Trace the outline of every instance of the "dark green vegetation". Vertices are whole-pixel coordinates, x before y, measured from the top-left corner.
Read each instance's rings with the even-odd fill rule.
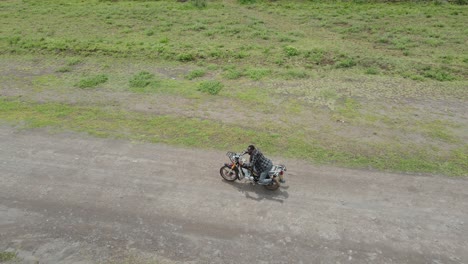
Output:
[[[103,83],[105,83],[108,79],[109,78],[105,75],[102,74],[100,75],[91,76],[81,80],[77,85],[78,87],[83,88],[91,88]]]
[[[467,6],[437,2],[423,3],[334,3],[310,1],[133,1],[57,1],[7,0],[0,3],[2,22],[0,38],[1,58],[1,119],[28,127],[47,127],[88,132],[96,135],[228,150],[240,150],[250,143],[255,143],[268,153],[318,162],[363,168],[462,175],[468,175],[468,126],[466,117],[468,93]]]
[[[202,92],[207,93],[212,95],[216,95],[220,92],[223,87],[222,83],[221,83],[218,81],[207,81],[200,83],[198,90]]]

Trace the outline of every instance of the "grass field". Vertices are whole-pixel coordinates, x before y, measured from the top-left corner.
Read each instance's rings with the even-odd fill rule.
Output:
[[[468,48],[468,6],[438,2],[420,3],[372,3],[308,1],[60,1],[5,0],[0,3],[0,47],[1,53],[0,120],[25,128],[48,127],[54,130],[74,130],[101,136],[223,150],[240,150],[250,143],[256,144],[268,154],[304,159],[317,163],[405,172],[417,172],[468,176]]]

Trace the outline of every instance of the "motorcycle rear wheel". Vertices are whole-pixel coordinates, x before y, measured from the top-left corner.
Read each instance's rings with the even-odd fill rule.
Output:
[[[280,185],[277,179],[275,178],[274,178],[271,183],[272,184],[265,185],[263,186],[267,189],[272,191],[277,190],[280,186]]]
[[[227,181],[235,181],[238,177],[238,173],[236,170],[232,170],[229,166],[224,166],[220,168],[220,174],[223,179]]]

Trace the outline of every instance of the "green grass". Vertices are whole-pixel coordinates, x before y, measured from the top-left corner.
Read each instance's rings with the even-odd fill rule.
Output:
[[[286,56],[290,57],[294,56],[298,56],[300,53],[298,49],[292,46],[286,46],[285,48],[284,46],[284,51],[286,55]]]
[[[150,73],[146,71],[142,71],[137,74],[132,76],[129,82],[129,86],[131,91],[141,93],[154,92],[155,89],[158,83],[155,77],[155,75]]]
[[[451,81],[456,79],[456,77],[451,74],[450,75],[450,70],[442,69],[444,68],[434,69],[430,67],[426,67],[424,70],[422,75],[427,78],[434,79],[438,81]]]
[[[69,58],[67,61],[67,66],[74,66],[79,64],[83,62],[82,61],[80,58],[72,57],[73,58]]]
[[[343,105],[338,108],[336,112],[340,114],[341,117],[342,115],[342,119],[345,119],[349,120],[357,117],[360,115],[359,110],[360,105],[357,101],[352,98],[346,98]],[[338,118],[338,119],[342,120],[339,118]]]
[[[224,86],[221,82],[217,81],[204,81],[199,84],[198,91],[199,91],[213,95],[217,95],[222,89]]]
[[[240,5],[234,1],[230,2],[213,1],[208,5],[203,0],[180,3],[176,1],[115,1],[110,2],[94,1],[81,2],[77,1],[64,2],[59,0],[41,1],[2,1],[3,8],[0,12],[4,24],[0,45],[4,52],[12,53],[71,54],[86,56],[102,55],[120,57],[133,57],[186,63],[196,61],[219,64],[229,61],[251,68],[261,65],[274,71],[280,58],[284,59],[282,66],[306,68],[311,61],[318,67],[326,70],[328,65],[335,64],[340,68],[365,67],[370,58],[395,59],[395,67],[381,69],[381,74],[406,77],[405,70],[423,66],[444,71],[411,73],[425,79],[433,79],[439,81],[450,81],[467,77],[467,66],[464,62],[466,28],[463,23],[468,11],[465,5],[438,5],[415,3],[390,4],[386,3],[350,3],[318,1],[311,2],[257,1],[248,5]],[[440,56],[451,56],[451,61],[438,61]],[[63,23],[62,17],[67,17],[67,23]],[[71,61],[69,66],[81,63]],[[251,37],[258,38],[254,45]],[[393,22],[404,20],[403,24]]]
[[[291,69],[289,70],[288,70],[284,73],[283,74],[287,80],[294,79],[306,79],[310,77],[310,74],[305,70],[295,69]]]
[[[103,74],[99,74],[101,75],[96,75],[87,77],[79,81],[76,85],[77,87],[82,88],[93,88],[108,81],[108,79],[107,75]]]
[[[429,122],[427,122],[419,124],[419,127],[421,127],[425,133],[431,137],[432,139],[444,141],[454,143],[462,143],[450,132],[449,128],[453,126],[454,125],[447,122],[443,122],[439,120],[435,121]]]
[[[61,68],[57,69],[57,72],[62,73],[71,72],[72,70],[72,68],[68,66],[62,66],[64,67],[59,67]]]
[[[356,61],[352,58],[343,58],[337,63],[336,67],[341,68],[349,68],[357,65]]]
[[[370,67],[371,68],[367,68],[365,71],[366,74],[375,75],[377,75],[379,72],[379,70],[374,67]]]
[[[270,75],[271,74],[271,70],[266,68],[250,68],[245,71],[245,75],[254,80],[259,80],[264,78]]]
[[[191,0],[192,3],[195,7],[200,8],[206,8],[208,4],[207,5],[207,0]]]
[[[236,68],[236,66],[232,65],[227,65],[229,66],[225,66],[224,69],[223,76],[227,79],[237,79],[243,76],[244,74],[242,70]]]
[[[198,78],[203,77],[206,73],[207,72],[203,69],[198,69],[191,71],[186,77],[187,79],[192,80],[196,78]]]

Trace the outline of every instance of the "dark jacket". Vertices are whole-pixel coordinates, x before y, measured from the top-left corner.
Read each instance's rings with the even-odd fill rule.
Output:
[[[250,156],[250,160],[249,165],[254,167],[253,168],[259,173],[260,173],[266,170],[271,166],[273,165],[271,160],[265,157],[262,153],[262,152],[257,149],[255,149]]]

